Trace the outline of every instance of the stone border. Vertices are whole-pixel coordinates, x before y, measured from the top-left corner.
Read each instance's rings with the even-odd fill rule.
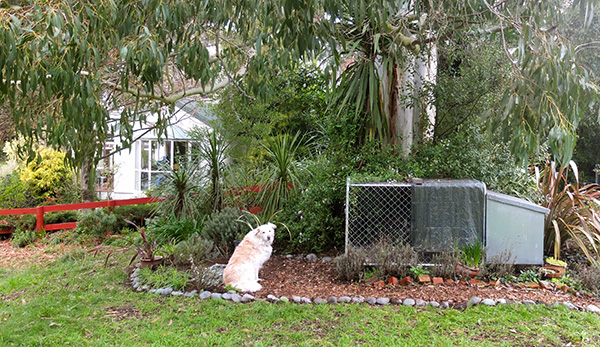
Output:
[[[584,307],[575,305],[569,302],[557,302],[550,304],[540,301],[536,302],[531,300],[515,301],[503,299],[482,299],[476,296],[471,297],[466,303],[460,303],[452,306],[449,301],[439,302],[408,298],[405,299],[381,297],[381,298],[357,296],[352,298],[348,296],[343,296],[339,297],[332,296],[326,299],[319,297],[313,299],[299,296],[293,296],[289,298],[285,296],[277,297],[271,294],[267,295],[266,299],[257,299],[252,295],[248,293],[241,295],[234,291],[230,291],[223,293],[204,291],[199,293],[195,290],[188,292],[176,291],[169,287],[156,289],[152,289],[145,285],[140,285],[140,280],[138,276],[139,269],[135,268],[130,276],[133,289],[139,292],[147,292],[164,296],[180,296],[190,298],[197,297],[202,300],[224,300],[236,303],[248,303],[254,301],[263,301],[275,303],[314,304],[318,305],[323,304],[366,304],[374,306],[398,305],[423,308],[430,306],[431,307],[443,309],[453,308],[459,310],[463,310],[478,305],[490,306],[515,304],[530,305],[545,305],[548,307],[557,307],[562,305],[572,310],[585,311],[592,313],[600,314],[600,308],[591,304]]]

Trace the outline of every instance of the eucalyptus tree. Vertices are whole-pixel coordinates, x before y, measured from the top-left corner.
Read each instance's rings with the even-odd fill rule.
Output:
[[[21,1],[20,5],[0,9],[0,107],[5,107],[12,113],[16,128],[30,143],[40,139],[67,152],[70,163],[80,170],[84,188],[89,188],[83,199],[92,199],[94,168],[101,158],[104,142],[114,136],[120,136],[124,148],[128,146],[140,135],[134,131],[135,124],[144,124],[150,113],[158,115],[151,126],[163,137],[175,101],[185,97],[211,94],[245,73],[248,60],[253,54],[248,38],[253,30],[255,18],[248,16],[249,8],[239,9],[232,4],[184,1],[60,1]]]
[[[586,110],[598,97],[598,89],[590,77],[591,72],[581,65],[573,45],[563,37],[565,7],[574,6],[581,10],[582,25],[587,28],[593,20],[593,2],[577,1],[497,1],[475,0],[443,1],[349,1],[340,2],[324,1],[309,1],[300,6],[289,5],[272,9],[272,17],[288,19],[273,32],[284,46],[291,46],[301,51],[316,52],[326,47],[333,73],[343,64],[350,64],[341,74],[337,90],[337,104],[354,103],[356,113],[365,114],[364,136],[376,137],[387,143],[403,143],[403,151],[408,151],[412,142],[423,137],[428,121],[422,114],[431,100],[426,93],[418,93],[423,86],[422,61],[435,57],[435,43],[450,41],[470,42],[484,40],[501,48],[510,67],[509,80],[498,103],[487,112],[491,125],[511,143],[512,150],[519,158],[525,158],[538,148],[541,143],[548,142],[554,156],[565,166],[571,157],[576,135],[575,131]],[[417,112],[408,108],[412,103]]]
[[[101,156],[103,142],[113,135],[121,137],[125,147],[135,140],[134,124],[144,121],[149,110],[160,115],[153,125],[162,136],[169,119],[169,108],[181,97],[208,94],[245,77],[254,92],[264,91],[266,79],[265,69],[281,69],[310,58],[325,63],[336,86],[336,105],[351,105],[364,121],[364,136],[395,144],[404,141],[403,149],[407,154],[412,140],[422,137],[426,122],[422,116],[428,102],[428,93],[422,93],[424,61],[435,56],[435,43],[446,40],[469,40],[474,37],[484,37],[501,46],[511,66],[511,80],[490,119],[512,143],[513,151],[525,158],[547,137],[554,155],[565,165],[571,156],[577,124],[584,111],[598,94],[596,86],[590,83],[589,72],[578,63],[576,51],[561,35],[564,7],[568,4],[582,9],[583,25],[590,25],[595,0],[504,1],[476,0],[441,1],[377,0],[308,0],[250,1],[116,0],[99,1],[51,0],[45,1],[19,1],[17,6],[2,8],[0,14],[0,107],[5,107],[12,113],[17,131],[30,139],[42,138],[50,144],[65,149],[72,164],[88,177]],[[118,116],[111,117],[110,110],[117,110]]]

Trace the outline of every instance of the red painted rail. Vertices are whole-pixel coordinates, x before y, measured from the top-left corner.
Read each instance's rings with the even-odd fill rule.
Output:
[[[121,206],[143,204],[158,202],[163,200],[155,197],[138,198],[119,200],[109,200],[94,202],[45,206],[40,206],[32,208],[10,209],[0,210],[0,216],[5,215],[17,215],[34,214],[37,216],[36,223],[36,230],[44,230],[49,231],[54,230],[71,229],[76,227],[76,222],[44,224],[44,213],[53,212],[84,209],[106,207],[110,209],[116,206]],[[237,195],[262,192],[266,186],[256,185],[247,187],[235,187],[230,189],[229,193],[233,195]],[[263,209],[259,206],[247,207],[249,212],[257,214]],[[13,230],[0,230],[0,234],[11,234]],[[287,187],[292,188],[291,182]]]
[[[139,198],[119,200],[109,200],[94,202],[45,206],[39,206],[34,208],[8,209],[0,210],[0,215],[15,215],[34,214],[37,216],[36,225],[36,230],[40,231],[43,229],[47,231],[54,230],[69,229],[77,227],[75,222],[48,224],[44,224],[44,214],[48,212],[53,212],[95,208],[102,207],[113,208],[117,206],[121,206],[143,204],[158,202],[162,200],[154,197],[145,197],[143,198]],[[5,234],[12,233],[12,230],[2,230],[0,234]]]

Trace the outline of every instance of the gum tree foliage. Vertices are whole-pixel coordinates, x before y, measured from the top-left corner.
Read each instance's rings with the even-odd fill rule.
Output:
[[[160,115],[153,125],[162,137],[175,101],[185,96],[208,94],[223,87],[244,72],[248,57],[252,51],[244,42],[253,42],[255,23],[250,8],[236,8],[233,3],[192,2],[187,1],[33,1],[0,10],[0,106],[11,110],[17,131],[25,136],[29,143],[40,139],[71,154],[69,161],[83,173],[83,180],[91,187],[93,183],[90,175],[102,155],[102,144],[113,135],[120,136],[125,148],[139,136],[133,130],[136,123],[145,121],[149,111]],[[109,111],[118,111],[118,117],[111,117]]]
[[[600,164],[600,138],[597,136],[600,131],[600,118],[598,114],[599,105],[595,105],[594,109],[587,112],[586,116],[581,123],[577,131],[578,136],[577,143],[574,155],[574,160],[579,168],[579,172],[582,178],[580,182],[592,182],[595,178],[595,174],[594,169],[596,164]],[[597,51],[600,49],[600,22],[596,20],[592,23],[590,27],[583,29],[581,23],[582,18],[575,13],[569,12],[567,17],[569,22],[568,30],[565,34],[572,42],[578,55],[588,68],[592,71],[600,71],[600,56]],[[596,75],[594,80],[597,85],[599,78],[600,77]],[[600,14],[600,10],[596,8],[595,13],[596,16]]]
[[[168,122],[168,108],[184,96],[212,93],[244,74],[253,91],[263,93],[267,87],[265,70],[274,67],[284,68],[302,60],[315,59],[325,63],[336,86],[336,105],[352,104],[365,121],[361,136],[379,139],[383,143],[398,143],[400,132],[420,139],[424,126],[419,118],[403,119],[408,115],[399,111],[404,104],[428,102],[419,94],[403,97],[404,79],[415,59],[426,59],[435,43],[459,38],[486,37],[500,45],[511,64],[511,80],[496,108],[489,112],[490,120],[512,144],[513,152],[525,158],[548,136],[552,152],[563,165],[571,157],[578,121],[597,93],[587,70],[578,64],[576,50],[561,35],[564,0],[520,1],[461,0],[457,1],[318,0],[234,1],[130,0],[88,1],[48,0],[43,1],[19,1],[17,6],[3,8],[0,13],[0,107],[7,107],[13,115],[16,130],[31,139],[41,138],[71,154],[69,161],[80,170],[92,185],[89,174],[101,156],[102,143],[113,134],[121,137],[126,146],[136,138],[132,125],[144,120],[148,111],[160,112],[161,117],[153,124],[161,136]],[[580,9],[585,27],[591,23],[594,1],[574,0],[571,5]],[[119,117],[111,118],[108,110],[118,110]]]

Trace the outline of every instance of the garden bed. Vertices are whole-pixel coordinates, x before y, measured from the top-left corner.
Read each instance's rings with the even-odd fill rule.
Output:
[[[262,290],[253,294],[257,298],[265,298],[270,294],[278,297],[285,296],[290,298],[294,295],[313,299],[319,297],[325,298],[346,296],[383,297],[403,299],[409,298],[440,302],[445,301],[456,304],[467,301],[475,295],[481,298],[514,300],[521,302],[525,300],[540,301],[549,304],[556,302],[569,302],[581,307],[591,305],[600,306],[600,299],[588,297],[585,293],[565,293],[560,290],[532,289],[524,287],[520,284],[508,284],[492,285],[485,283],[476,285],[456,283],[452,284],[414,284],[407,286],[392,285],[376,286],[371,281],[347,282],[338,280],[335,263],[321,260],[309,261],[304,257],[296,256],[273,255],[260,272]],[[0,240],[0,267],[19,267],[50,262],[60,257],[74,247],[64,245],[52,246],[37,243],[23,248],[13,248],[8,240]],[[217,259],[222,263],[227,259]],[[226,289],[221,288],[222,293]]]
[[[407,286],[392,285],[376,286],[368,281],[355,283],[343,282],[337,279],[337,272],[334,262],[326,262],[321,260],[309,261],[302,257],[294,257],[290,258],[280,255],[274,255],[265,265],[260,274],[263,289],[253,295],[257,298],[265,298],[269,293],[277,297],[285,296],[289,298],[294,295],[311,298],[321,297],[326,299],[332,296],[353,296],[421,299],[428,301],[449,301],[456,304],[463,302],[474,296],[482,298],[512,300],[521,302],[525,300],[540,301],[549,304],[556,302],[570,302],[578,306],[584,307],[590,304],[598,306],[600,302],[597,298],[591,298],[582,293],[565,293],[560,290],[552,290],[523,288],[521,284],[501,284],[496,286],[485,283],[476,285],[456,283],[435,285],[431,284],[414,284]]]

